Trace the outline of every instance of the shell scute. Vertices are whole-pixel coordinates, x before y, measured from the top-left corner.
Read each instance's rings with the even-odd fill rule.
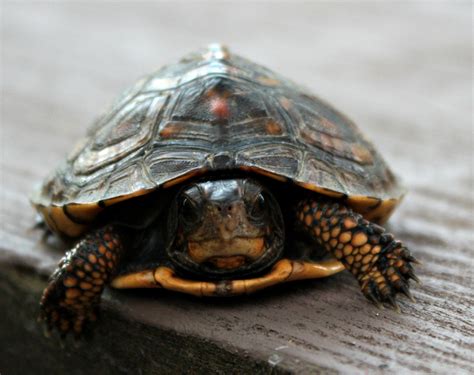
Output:
[[[101,126],[97,126],[96,133],[91,135],[87,144],[75,158],[70,158],[75,175],[84,175],[89,174],[105,166],[122,160],[125,156],[138,149],[145,146],[152,138],[155,120],[158,114],[166,100],[166,96],[140,96],[129,102],[111,116],[106,118]]]
[[[303,159],[303,152],[290,144],[279,144],[269,143],[260,145],[257,148],[250,146],[237,153],[236,157],[237,165],[262,169],[267,172],[283,176],[292,179],[298,176],[299,170],[301,165],[298,161]]]
[[[150,155],[145,158],[145,164],[151,181],[159,186],[169,181],[200,169],[205,168],[206,162],[210,155],[209,153],[203,150],[190,150],[183,147],[171,147],[162,150],[150,153]]]

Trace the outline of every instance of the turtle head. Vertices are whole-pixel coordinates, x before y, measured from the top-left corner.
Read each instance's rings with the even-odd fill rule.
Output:
[[[168,234],[173,240],[169,242],[168,254],[178,267],[199,276],[208,276],[212,278],[230,278],[234,275],[243,276],[253,274],[266,268],[279,259],[283,250],[284,236],[284,227],[282,214],[278,203],[272,193],[265,188],[259,181],[251,178],[232,178],[192,183],[182,188],[175,198],[174,208],[171,212],[172,217],[168,222]]]

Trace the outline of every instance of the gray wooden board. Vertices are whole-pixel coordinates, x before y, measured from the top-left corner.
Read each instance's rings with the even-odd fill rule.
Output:
[[[244,298],[228,300],[201,300],[163,291],[131,292],[108,291],[104,303],[125,320],[137,321],[243,351],[278,368],[307,372],[318,368],[350,373],[372,372],[401,373],[473,373],[473,224],[471,3],[458,2],[453,5],[434,3],[278,3],[195,3],[189,4],[65,3],[3,2],[1,25],[1,160],[0,261],[30,267],[42,274],[50,273],[61,254],[58,245],[41,243],[41,233],[31,229],[35,218],[26,197],[83,133],[91,121],[115,95],[137,77],[211,41],[225,41],[233,50],[305,85],[349,115],[376,144],[395,171],[402,176],[410,192],[388,226],[424,264],[417,271],[424,284],[412,287],[417,304],[401,299],[402,314],[373,308],[358,291],[358,286],[349,274],[343,273],[326,280],[300,282]]]

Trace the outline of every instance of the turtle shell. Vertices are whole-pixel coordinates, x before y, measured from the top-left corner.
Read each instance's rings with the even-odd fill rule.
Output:
[[[71,236],[78,236],[104,207],[126,199],[145,194],[159,187],[165,188],[199,174],[224,170],[243,170],[262,174],[280,180],[290,180],[302,187],[330,196],[346,199],[349,205],[368,219],[378,222],[385,221],[403,195],[403,190],[381,156],[348,118],[301,87],[263,67],[233,54],[221,45],[212,45],[205,49],[189,55],[176,64],[167,66],[142,79],[122,94],[109,110],[92,127],[85,138],[33,196],[32,201],[53,230]]]

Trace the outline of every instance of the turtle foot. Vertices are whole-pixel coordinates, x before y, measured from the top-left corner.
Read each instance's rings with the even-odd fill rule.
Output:
[[[37,321],[46,323],[47,334],[56,329],[63,338],[71,333],[77,338],[81,336],[86,326],[97,319],[98,308],[100,301],[100,293],[102,290],[95,292],[66,286],[71,284],[72,276],[65,272],[60,275],[54,275],[53,280],[44,291],[40,304],[40,313]]]
[[[86,327],[91,323],[97,320],[98,309],[98,305],[89,306],[85,305],[69,306],[66,305],[65,301],[62,301],[55,303],[48,301],[46,297],[41,304],[40,314],[38,320],[46,324],[46,335],[49,336],[53,330],[57,330],[61,338],[65,338],[69,334],[73,334],[75,338],[81,338]]]
[[[359,282],[363,294],[370,300],[380,307],[386,304],[398,311],[399,309],[396,300],[397,294],[405,294],[408,298],[413,299],[409,290],[409,279],[419,280],[414,273],[412,264],[418,262],[401,242],[396,240],[392,234],[386,232],[384,228],[363,218],[363,216],[340,204],[325,200],[306,199],[298,206],[297,217],[301,227],[348,269]]]
[[[412,263],[418,263],[416,259],[410,254],[409,250],[398,242],[393,242],[394,246],[386,252],[382,251],[378,260],[367,272],[359,275],[359,283],[363,294],[372,302],[379,307],[386,305],[398,312],[400,311],[396,298],[399,294],[403,294],[413,302],[415,301],[409,290],[409,283],[411,278],[419,283],[419,278],[415,275]]]
[[[57,329],[62,337],[72,332],[76,337],[81,336],[86,325],[96,320],[102,292],[105,286],[109,283],[112,276],[116,273],[117,265],[123,251],[120,239],[111,226],[109,226],[90,233],[62,258],[58,268],[53,274],[40,302],[40,313],[39,320],[45,322],[48,330]]]

